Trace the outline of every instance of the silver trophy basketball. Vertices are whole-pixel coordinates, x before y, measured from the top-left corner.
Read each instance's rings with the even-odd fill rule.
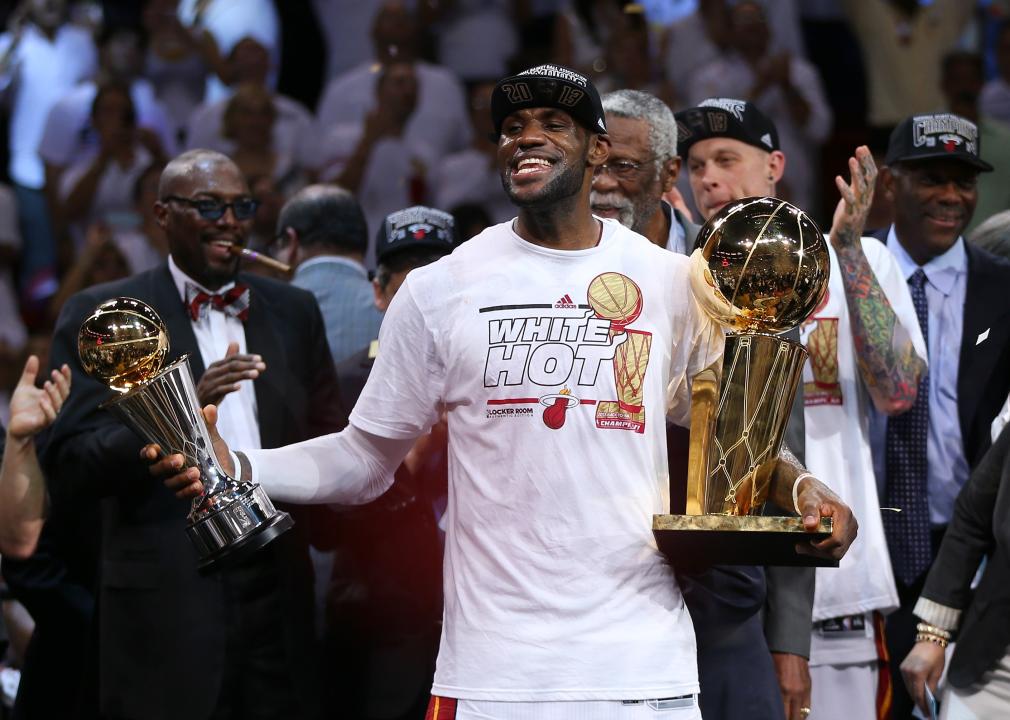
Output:
[[[286,512],[276,510],[266,493],[256,484],[237,481],[225,472],[214,452],[200,407],[193,378],[186,354],[162,370],[169,348],[169,340],[164,323],[151,307],[136,299],[120,297],[103,302],[84,322],[79,332],[78,347],[82,367],[89,375],[120,394],[102,404],[145,440],[159,445],[165,454],[183,454],[186,465],[200,469],[203,492],[193,500],[189,514],[187,532],[199,556],[199,571],[207,572],[230,560],[249,554],[269,543],[294,524]]]

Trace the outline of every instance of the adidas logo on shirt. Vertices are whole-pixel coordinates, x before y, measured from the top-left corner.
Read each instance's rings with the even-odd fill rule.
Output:
[[[569,294],[566,294],[561,298],[554,304],[554,308],[572,309],[576,309],[577,306],[572,299]]]

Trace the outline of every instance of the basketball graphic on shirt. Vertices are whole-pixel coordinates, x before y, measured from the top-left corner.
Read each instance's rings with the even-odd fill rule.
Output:
[[[605,272],[592,279],[587,292],[589,305],[598,317],[612,321],[612,333],[617,333],[637,319],[642,309],[642,296],[640,288],[629,278],[622,274],[614,272]]]
[[[645,427],[644,390],[645,375],[651,349],[652,334],[648,332],[626,329],[629,325],[637,320],[642,311],[643,299],[639,286],[625,275],[615,272],[605,272],[594,278],[587,289],[588,302],[597,317],[611,321],[611,336],[622,334],[626,336],[618,346],[613,360],[615,384],[618,396],[616,400],[600,401],[597,406],[596,421],[598,428],[624,429],[642,433]]]

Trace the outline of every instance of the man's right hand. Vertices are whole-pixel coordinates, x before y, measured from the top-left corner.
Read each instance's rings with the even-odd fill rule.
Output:
[[[239,390],[241,380],[255,380],[266,367],[261,356],[252,354],[239,354],[239,344],[234,342],[229,344],[225,357],[209,365],[198,383],[196,388],[198,399],[201,405],[220,405],[226,395]]]
[[[179,499],[189,499],[199,496],[203,491],[203,485],[200,479],[200,472],[196,467],[185,467],[185,458],[182,454],[163,455],[160,447],[156,444],[147,444],[141,451],[141,458],[150,464],[149,471],[155,477],[162,480],[167,488],[173,491]],[[214,452],[226,473],[234,478],[235,470],[229,448],[216,429],[217,407],[211,404],[203,408],[203,413]]]
[[[945,649],[929,641],[918,641],[901,664],[900,669],[907,689],[916,704],[929,717],[929,710],[925,690],[927,685],[935,697],[945,662]]]
[[[35,385],[40,363],[38,356],[31,355],[26,362],[20,379],[11,397],[9,405],[10,415],[7,431],[9,439],[19,442],[27,442],[34,436],[52,424],[69,394],[71,383],[71,371],[65,363],[59,371],[55,370],[51,371],[51,379],[46,381],[41,389]]]

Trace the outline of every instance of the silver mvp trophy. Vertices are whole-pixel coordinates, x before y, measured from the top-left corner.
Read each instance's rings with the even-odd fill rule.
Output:
[[[287,513],[276,510],[266,493],[256,484],[238,481],[226,474],[214,452],[200,407],[187,354],[162,370],[169,348],[169,340],[164,323],[151,307],[137,299],[121,297],[103,302],[82,324],[78,338],[78,349],[82,366],[87,373],[119,394],[100,406],[112,412],[146,441],[157,443],[166,454],[183,454],[187,465],[200,469],[203,492],[193,500],[188,518],[187,533],[199,556],[199,570],[204,574],[225,562],[256,551],[293,526],[293,521]]]

